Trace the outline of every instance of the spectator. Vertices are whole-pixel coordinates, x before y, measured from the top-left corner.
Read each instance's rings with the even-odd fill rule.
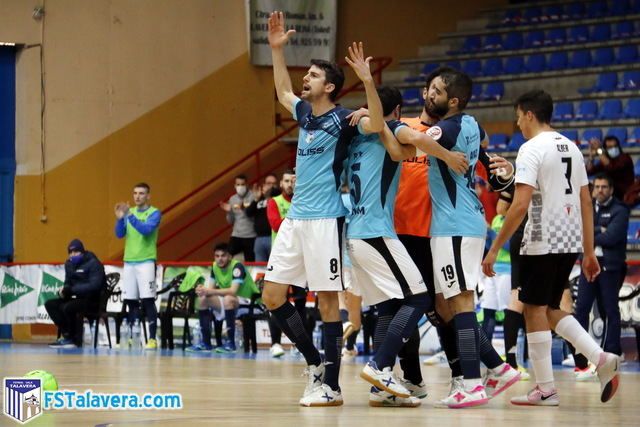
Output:
[[[246,209],[246,213],[248,217],[253,219],[254,223],[254,228],[257,235],[254,245],[255,260],[259,262],[264,262],[268,261],[271,249],[271,227],[268,220],[267,213],[267,202],[273,195],[274,190],[277,183],[277,178],[271,174],[266,177],[262,186],[255,184],[252,190],[254,199]]]
[[[85,250],[82,241],[75,239],[70,242],[67,249],[69,256],[65,263],[65,278],[63,287],[59,291],[59,298],[46,301],[45,308],[51,319],[59,329],[62,337],[49,346],[53,348],[71,348],[80,347],[82,343],[82,332],[78,315],[85,312],[95,312],[99,309],[100,294],[105,284],[105,274],[103,265],[93,253]]]
[[[626,255],[627,233],[629,218],[629,209],[612,195],[614,183],[611,178],[605,174],[599,174],[595,177],[593,194],[595,199],[594,206],[594,227],[595,237],[594,242],[596,255],[602,268],[600,275],[592,282],[588,282],[585,276],[581,275],[579,280],[575,316],[584,328],[588,331],[589,323],[589,316],[595,299],[604,311],[603,315],[606,319],[604,350],[621,356],[621,324],[619,306],[619,291],[626,274]],[[589,368],[587,359],[580,354],[575,356],[577,377],[581,380],[596,376],[595,369]]]
[[[146,317],[149,323],[149,339],[144,349],[157,350],[156,336],[157,328],[157,310],[155,302],[157,288],[155,280],[156,270],[158,230],[161,219],[161,214],[159,210],[149,204],[150,198],[150,186],[144,182],[135,185],[133,190],[134,208],[130,208],[128,203],[117,203],[115,209],[116,221],[115,232],[118,239],[125,238],[124,263],[122,283],[122,294],[124,303],[128,306],[128,314],[127,319],[130,329],[130,337],[127,343],[129,347],[136,345],[133,338],[139,333],[140,306],[139,302],[141,299]]]
[[[230,254],[235,255],[241,252],[243,253],[245,262],[251,262],[255,261],[254,246],[256,235],[253,219],[247,216],[246,210],[250,205],[253,200],[253,194],[247,190],[247,179],[245,175],[239,175],[235,177],[235,187],[236,193],[229,199],[228,203],[224,202],[220,203],[221,208],[227,213],[226,218],[229,223],[234,225],[229,243]]]
[[[604,137],[604,148],[598,139],[592,139],[589,144],[590,145],[587,165],[587,171],[589,175],[605,172],[613,181],[613,195],[620,200],[624,199],[625,194],[634,182],[634,168],[632,159],[628,154],[624,153],[617,137],[611,135]]]
[[[196,287],[196,293],[200,299],[199,304],[199,317],[203,340],[201,344],[190,347],[187,351],[200,352],[208,352],[212,351],[211,340],[211,333],[212,309],[217,319],[226,319],[228,343],[223,347],[218,347],[215,352],[226,353],[236,352],[235,335],[235,323],[238,306],[242,303],[249,304],[252,296],[260,292],[250,275],[246,270],[243,264],[233,259],[227,244],[219,243],[214,248],[214,260],[211,272],[211,277],[214,287],[200,285]]]
[[[295,172],[290,169],[284,172],[280,185],[281,194],[273,198],[268,201],[267,210],[268,219],[272,230],[272,237],[274,240],[281,224],[285,218],[290,206],[294,191],[295,177]]]

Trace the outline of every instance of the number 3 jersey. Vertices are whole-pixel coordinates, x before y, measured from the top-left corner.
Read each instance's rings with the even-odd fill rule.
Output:
[[[400,163],[391,159],[378,135],[373,134],[355,136],[350,145],[347,169],[350,192],[351,210],[348,215],[347,238],[352,239],[362,239],[378,237],[397,238],[394,228],[394,214],[395,200],[398,187],[400,171]],[[400,128],[408,125],[397,120],[391,120],[386,123],[394,134]]]
[[[485,238],[487,227],[484,216],[484,210],[475,190],[475,167],[479,157],[480,143],[485,137],[485,133],[473,117],[466,114],[460,113],[440,121],[425,132],[446,149],[465,153],[470,167],[464,175],[457,174],[450,170],[445,162],[429,155],[429,185],[432,201],[431,237],[450,237],[455,236]]]
[[[516,161],[516,183],[526,184],[535,188],[529,207],[528,217],[520,252],[524,255],[532,255],[574,253],[582,252],[582,223],[580,197],[581,187],[588,184],[588,180],[583,155],[574,143],[555,131],[547,131],[539,134],[525,143],[519,150]]]

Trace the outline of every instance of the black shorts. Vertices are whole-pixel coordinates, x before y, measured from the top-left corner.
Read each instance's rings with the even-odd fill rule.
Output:
[[[435,301],[435,289],[433,279],[433,269],[432,256],[430,242],[430,238],[410,235],[400,235],[399,233],[398,238],[405,247],[411,258],[416,265],[427,287],[428,293],[432,300]]]
[[[575,253],[565,254],[522,255],[520,268],[521,278],[521,285],[519,295],[519,300],[526,304],[541,306],[548,306],[552,308],[559,309],[564,289],[567,287],[570,274],[575,264],[579,254]]]

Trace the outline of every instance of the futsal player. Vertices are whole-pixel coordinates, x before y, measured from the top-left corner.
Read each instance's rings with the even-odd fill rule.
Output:
[[[619,362],[617,356],[603,351],[573,316],[559,309],[566,282],[580,252],[583,252],[582,272],[590,282],[600,273],[600,267],[595,256],[592,205],[583,155],[574,143],[551,128],[550,124],[554,102],[549,94],[541,90],[533,90],[520,96],[515,104],[518,125],[527,141],[519,150],[516,162],[516,189],[512,205],[507,214],[503,227],[483,261],[483,269],[486,275],[494,275],[493,267],[498,250],[514,232],[528,210],[528,218],[521,247],[522,260],[521,269],[522,288],[519,297],[523,303],[530,357],[537,386],[526,395],[512,398],[511,403],[518,405],[559,406],[559,399],[554,380],[551,359],[552,329],[570,343],[596,367],[601,386],[601,402],[608,402],[617,391]]]

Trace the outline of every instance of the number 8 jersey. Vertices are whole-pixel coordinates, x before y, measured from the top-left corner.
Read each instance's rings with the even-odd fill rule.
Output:
[[[582,252],[582,222],[580,198],[581,186],[589,185],[583,156],[575,143],[555,131],[546,131],[539,134],[522,145],[518,152],[516,163],[516,183],[526,184],[535,188],[528,212],[528,218],[521,247],[521,255],[532,255],[574,253]]]

